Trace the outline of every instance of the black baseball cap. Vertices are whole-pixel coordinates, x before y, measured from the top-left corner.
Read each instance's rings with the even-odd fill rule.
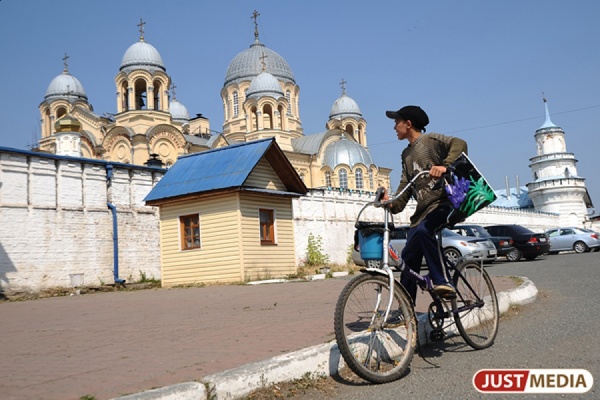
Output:
[[[408,105],[401,108],[397,111],[386,111],[386,117],[396,120],[398,119],[403,120],[410,120],[413,126],[421,131],[425,131],[425,126],[427,126],[429,122],[428,116],[424,110],[421,107],[412,105]]]

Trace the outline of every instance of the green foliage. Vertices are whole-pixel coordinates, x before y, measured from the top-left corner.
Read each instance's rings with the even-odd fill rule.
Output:
[[[313,266],[326,265],[329,261],[329,256],[323,253],[322,243],[322,239],[320,235],[315,238],[311,232],[308,236],[308,241],[306,255],[306,259],[305,263],[309,266]]]

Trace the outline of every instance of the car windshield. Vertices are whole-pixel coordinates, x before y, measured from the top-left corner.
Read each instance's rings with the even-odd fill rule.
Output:
[[[459,234],[446,228],[445,227],[442,234],[444,237],[453,236],[463,236]]]
[[[479,226],[471,226],[471,230],[473,231],[473,235],[477,237],[489,237],[491,236],[483,227]]]

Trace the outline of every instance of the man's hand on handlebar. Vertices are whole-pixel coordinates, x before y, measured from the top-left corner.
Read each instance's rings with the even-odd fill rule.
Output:
[[[434,178],[438,178],[442,177],[445,172],[446,174],[447,168],[444,166],[434,166],[430,169],[429,174],[429,176]]]
[[[379,187],[376,192],[375,197],[375,203],[377,207],[381,207],[388,208],[391,206],[391,202],[389,200],[388,192],[386,188],[384,187]]]

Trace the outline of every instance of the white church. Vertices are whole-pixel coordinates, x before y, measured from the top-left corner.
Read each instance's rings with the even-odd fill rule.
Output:
[[[38,147],[32,151],[0,147],[0,293],[12,291],[37,291],[51,287],[68,287],[75,284],[96,285],[139,280],[141,276],[161,279],[161,267],[158,208],[145,205],[144,199],[178,157],[266,138],[274,138],[308,189],[308,193],[292,201],[296,265],[301,266],[306,256],[307,238],[310,234],[322,236],[323,249],[332,263],[345,264],[353,238],[355,217],[364,203],[371,200],[378,185],[390,187],[390,169],[376,165],[367,148],[367,123],[356,101],[348,96],[343,81],[341,97],[334,100],[324,132],[303,133],[299,103],[300,90],[291,68],[284,58],[260,41],[256,13],[254,17],[254,43],[234,56],[226,72],[223,88],[214,98],[224,105],[224,125],[217,131],[211,128],[208,117],[198,114],[192,118],[183,104],[176,99],[171,78],[157,49],[144,40],[144,23],[140,21],[140,39],[126,50],[120,64],[115,59],[117,99],[116,114],[107,109],[101,116],[95,112],[80,81],[70,73],[66,59],[64,71],[51,81],[39,106],[42,134]],[[500,223],[518,223],[538,232],[557,226],[594,226],[586,210],[592,206],[583,178],[577,174],[575,155],[566,150],[565,132],[551,122],[546,101],[546,122],[535,131],[536,155],[531,158],[532,182],[497,191],[498,201],[469,218],[469,222],[485,225]],[[411,204],[395,218],[397,223],[407,223],[415,205]],[[364,215],[366,219],[377,220],[382,216],[375,210]],[[107,95],[114,93],[114,88],[107,88]]]

